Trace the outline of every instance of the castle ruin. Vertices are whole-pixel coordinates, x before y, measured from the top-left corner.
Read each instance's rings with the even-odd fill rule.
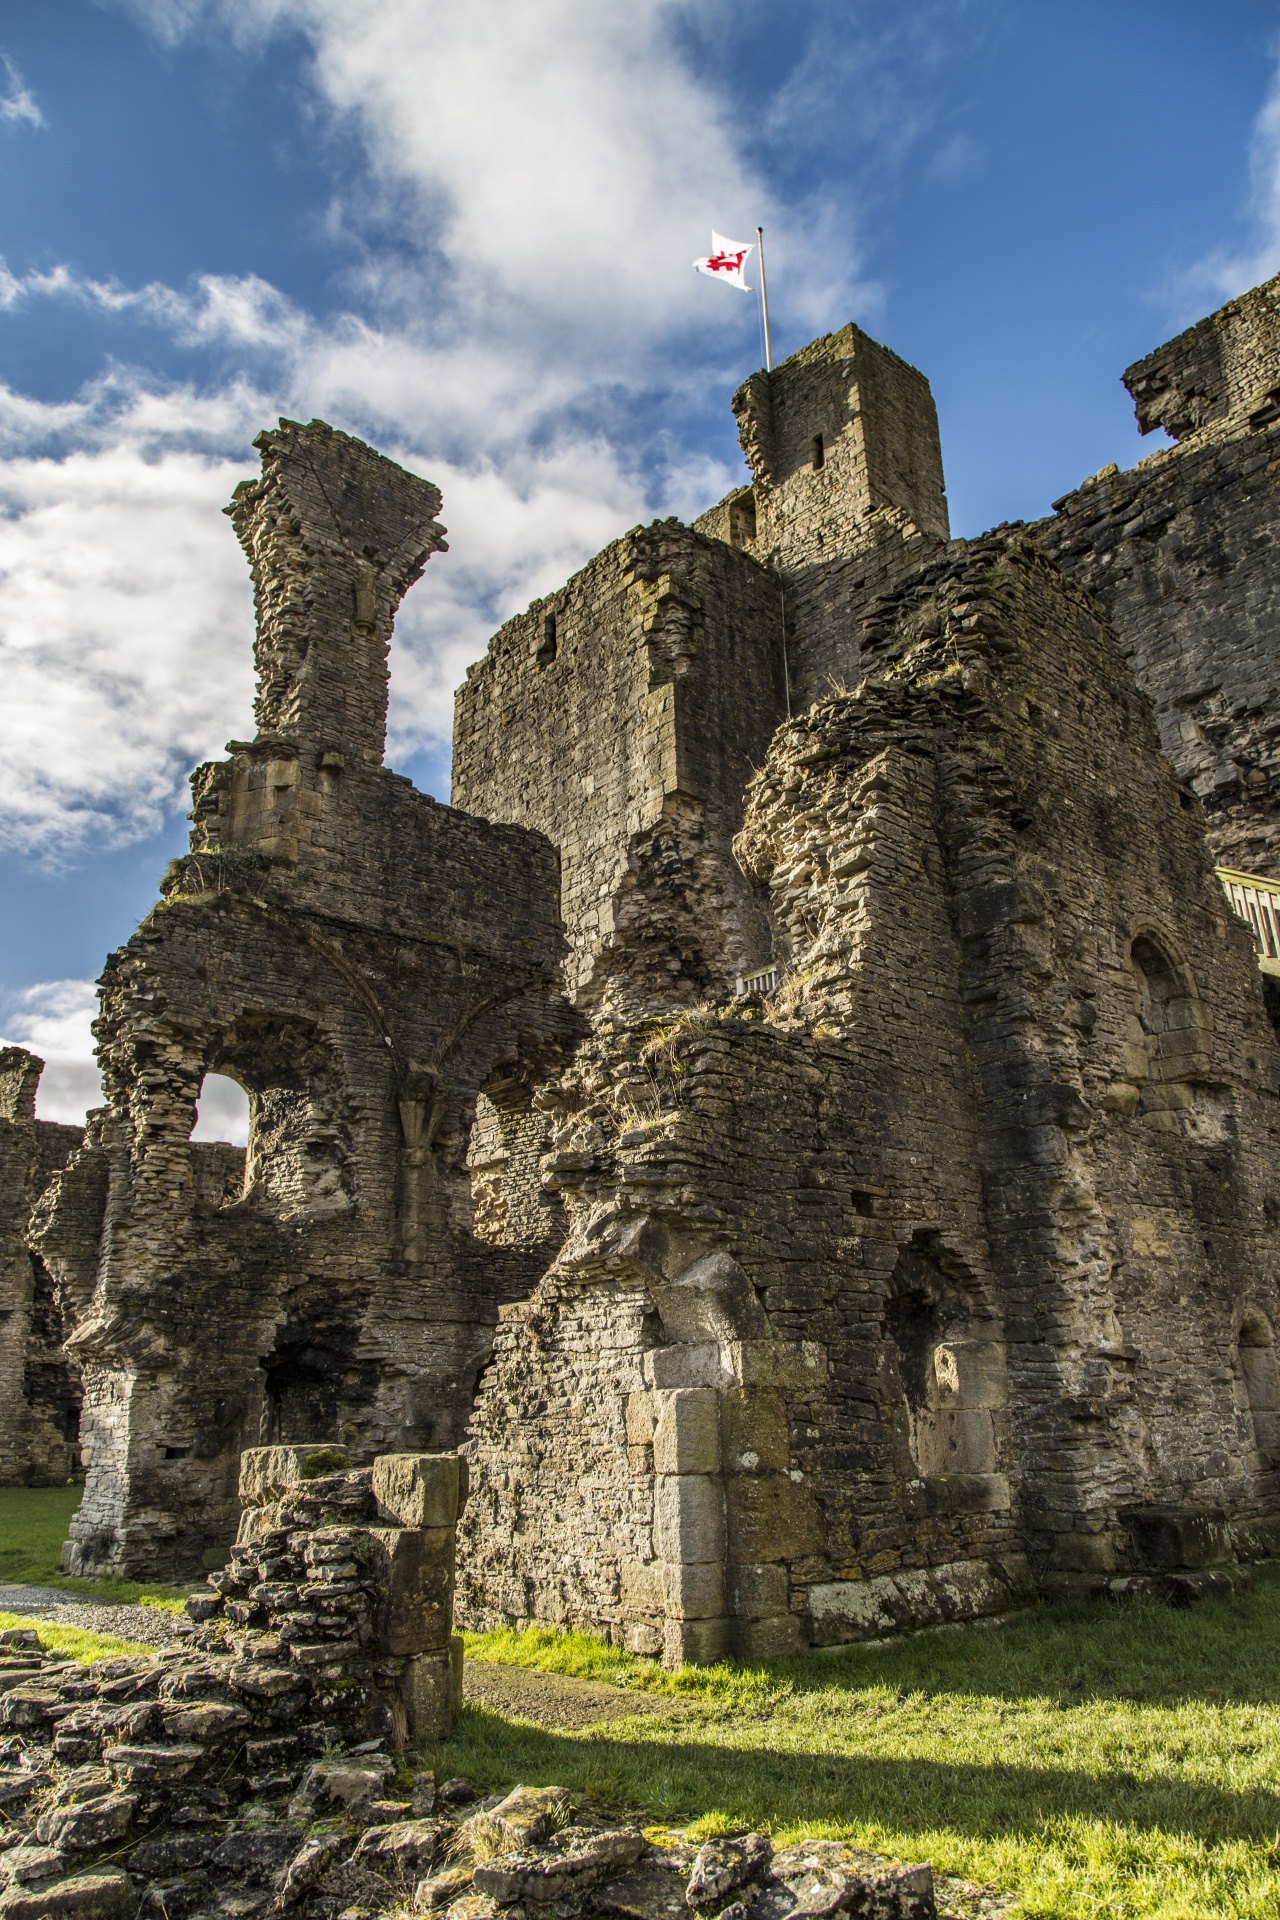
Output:
[[[193,775],[192,843],[138,934],[106,964],[98,1029],[106,1099],[80,1142],[31,1119],[31,1067],[6,1058],[7,1379],[56,1363],[83,1391],[84,1498],[72,1527],[71,1569],[179,1579],[225,1559],[242,1448],[332,1439],[352,1457],[465,1447],[473,1490],[459,1533],[458,1616],[467,1624],[573,1623],[668,1661],[776,1657],[914,1624],[1000,1612],[1034,1594],[1209,1591],[1280,1543],[1280,1055],[1266,997],[1280,968],[1280,711],[1273,606],[1280,584],[1280,280],[1253,291],[1127,371],[1140,422],[1175,439],[1130,472],[1104,470],[1037,523],[951,540],[936,419],[925,377],[851,325],[747,381],[733,401],[752,481],[694,523],[636,528],[497,634],[457,695],[452,808],[383,768],[388,637],[399,600],[443,542],[437,489],[319,421],[262,434],[263,474],[228,509],[252,569],[257,607],[257,733]],[[191,1145],[196,1097],[209,1071],[238,1079],[252,1105],[248,1152]],[[27,1387],[2,1463],[8,1478],[40,1478],[57,1423]]]

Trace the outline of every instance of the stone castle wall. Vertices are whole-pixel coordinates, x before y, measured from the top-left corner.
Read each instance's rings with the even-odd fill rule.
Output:
[[[454,804],[468,812],[537,829],[556,846],[560,863],[560,906],[572,955],[566,980],[576,1000],[634,1015],[723,986],[767,951],[767,931],[752,889],[732,858],[732,838],[741,825],[742,792],[785,710],[780,592],[777,581],[745,553],[673,523],[658,523],[617,541],[564,587],[500,630],[458,694],[454,746]]]
[[[1273,641],[1280,595],[1273,540],[1280,475],[1280,337],[1274,281],[1233,303],[1127,371],[1143,431],[1165,425],[1180,441],[1124,473],[1110,467],[1055,504],[1054,518],[1037,524],[1034,535],[1044,551],[1106,605],[1139,684],[1155,704],[1162,745],[1174,768],[1203,801],[1211,844],[1222,865],[1280,878],[1280,666]]]
[[[466,1442],[475,1490],[462,1524],[457,1603],[466,1623],[572,1621],[666,1660],[777,1656],[898,1626],[1001,1610],[1034,1591],[1206,1591],[1273,1546],[1280,1517],[1280,1200],[1271,1189],[1280,1059],[1250,943],[1211,867],[1269,858],[1271,526],[1268,289],[1129,371],[1140,406],[1186,436],[1129,476],[1100,476],[1038,526],[950,542],[935,415],[924,376],[850,327],[748,381],[734,402],[753,479],[698,522],[637,528],[499,633],[457,697],[454,801],[443,809],[382,768],[387,639],[401,593],[443,543],[437,491],[318,421],[262,436],[264,471],[230,509],[256,581],[259,734],[194,776],[194,834],[154,913],[104,974],[100,1043],[108,1105],[35,1208],[31,1241],[78,1323],[69,1347],[85,1376],[87,1488],[72,1563],[152,1575],[223,1559],[241,1446],[332,1434],[353,1460]],[[251,1138],[243,1172],[190,1146],[194,1101],[205,1071],[231,1072],[251,1093]]]
[[[1268,1551],[1277,1521],[1268,1360],[1280,1309],[1280,1260],[1270,1168],[1280,1066],[1246,932],[1232,917],[1115,641],[1096,608],[1029,547],[989,540],[880,613],[872,678],[782,729],[751,792],[739,857],[769,887],[783,984],[768,1005],[674,1021],[645,1096],[643,1063],[608,1052],[591,1080],[563,1086],[563,1154],[548,1167],[570,1199],[571,1232],[558,1264],[527,1305],[507,1307],[472,1429],[479,1503],[468,1521],[466,1617],[604,1622],[632,1647],[678,1657],[770,1656],[894,1623],[1002,1608],[1036,1583],[1058,1591],[1147,1574],[1168,1516],[1196,1516],[1209,1544],[1164,1547],[1173,1560]]]
[[[32,1208],[51,1178],[81,1143],[81,1129],[35,1120],[35,1097],[43,1061],[19,1047],[0,1049],[0,1485],[65,1484],[78,1470],[77,1440],[80,1393],[78,1375],[62,1348],[70,1325],[46,1267],[25,1244]]]
[[[99,1035],[107,1108],[38,1209],[34,1240],[56,1281],[81,1303],[71,1348],[84,1375],[86,1495],[73,1526],[72,1569],[119,1568],[154,1578],[221,1561],[234,1523],[237,1461],[243,1445],[331,1432],[359,1457],[460,1439],[498,1302],[528,1290],[555,1244],[496,1247],[474,1234],[467,1138],[484,1085],[516,1086],[569,1031],[557,984],[556,858],[547,843],[518,827],[490,826],[438,805],[380,766],[385,673],[377,677],[397,594],[439,536],[436,491],[341,434],[286,424],[265,441],[266,480],[236,496],[237,528],[258,569],[260,717],[280,727],[196,773],[193,851],[169,873],[162,900],[136,937],[107,963]],[[243,1181],[232,1193],[207,1178],[207,1152],[190,1144],[196,1097],[208,1071],[236,1077],[251,1096],[251,1144]]]

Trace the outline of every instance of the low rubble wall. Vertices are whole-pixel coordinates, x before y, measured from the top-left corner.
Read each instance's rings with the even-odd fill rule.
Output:
[[[241,1524],[228,1568],[208,1576],[212,1593],[187,1602],[203,1645],[234,1654],[234,1686],[259,1701],[294,1702],[294,1717],[310,1705],[348,1735],[388,1738],[394,1746],[446,1738],[461,1689],[462,1642],[452,1634],[456,1523],[467,1492],[467,1464],[456,1454],[381,1455],[367,1468],[349,1470],[343,1449],[329,1442],[251,1449],[240,1457]]]

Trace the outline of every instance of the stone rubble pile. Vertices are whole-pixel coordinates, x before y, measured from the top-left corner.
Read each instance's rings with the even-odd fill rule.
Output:
[[[298,1920],[399,1920],[409,1913],[450,1920],[784,1920],[843,1914],[878,1920],[936,1920],[930,1867],[903,1867],[837,1842],[814,1842],[775,1853],[763,1835],[655,1847],[636,1827],[611,1825],[555,1787],[521,1788],[478,1804],[472,1783],[406,1765],[378,1739],[341,1752],[322,1720],[281,1732],[229,1678],[231,1665],[195,1651],[101,1661],[89,1668],[40,1654],[34,1630],[13,1630],[0,1642],[0,1917],[4,1920],[240,1920],[279,1915]]]

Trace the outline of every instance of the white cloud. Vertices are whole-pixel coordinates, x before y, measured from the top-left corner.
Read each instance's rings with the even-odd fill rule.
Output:
[[[37,1094],[36,1110],[38,1119],[81,1125],[88,1107],[102,1104],[101,1079],[95,1062],[91,1023],[98,1011],[96,988],[91,981],[68,979],[37,984],[11,997],[6,1010],[4,1043],[23,1046],[46,1061]]]
[[[1216,306],[1269,278],[1280,269],[1280,53],[1278,49],[1270,89],[1252,125],[1249,144],[1249,192],[1245,212],[1251,240],[1237,249],[1216,248],[1178,277],[1171,292],[1172,303],[1186,320],[1198,318],[1204,311],[1207,298]]]
[[[78,409],[39,407],[0,390],[0,436],[61,435],[81,442],[69,453],[15,453],[0,463],[0,675],[5,686],[6,750],[0,762],[0,842],[55,858],[88,845],[111,845],[155,830],[175,805],[190,765],[221,751],[228,735],[244,728],[251,694],[251,602],[242,556],[220,508],[249,466],[189,445],[191,394],[143,394],[113,411],[102,392],[85,397]],[[246,393],[221,396],[221,416],[244,411],[243,436],[261,416],[260,401]]]
[[[7,84],[0,93],[0,122],[9,125],[26,124],[37,128],[45,125],[44,117],[32,94],[23,82],[16,66],[10,57],[1,55]]]
[[[257,275],[197,275],[188,287],[126,286],[60,267],[19,275],[0,267],[0,307],[56,300],[100,315],[105,328],[159,328],[209,370],[203,380],[166,386],[119,366],[73,401],[49,405],[0,387],[0,664],[9,697],[9,748],[0,772],[0,839],[52,859],[149,832],[180,803],[189,766],[250,726],[251,624],[246,570],[220,507],[252,464],[248,443],[277,414],[328,417],[442,485],[451,546],[405,603],[394,653],[390,751],[398,758],[449,739],[453,690],[497,623],[558,583],[617,533],[657,512],[695,513],[732,485],[738,470],[676,450],[661,464],[662,422],[650,416],[635,447],[627,437],[640,396],[659,391],[670,414],[728,393],[755,359],[737,304],[689,270],[713,223],[727,231],[774,221],[776,203],[743,154],[726,102],[682,54],[678,29],[692,17],[670,0],[481,0],[470,8],[426,10],[415,0],[139,0],[130,9],[170,41],[191,33],[304,35],[318,109],[357,135],[367,166],[356,182],[337,182],[331,217],[359,254],[346,311],[317,319]],[[792,212],[770,256],[780,322],[811,332],[846,316],[857,295],[850,253],[829,206]]]
[[[240,1146],[247,1145],[249,1126],[249,1107],[247,1095],[237,1082],[222,1075],[210,1073],[205,1077],[197,1103],[197,1120],[190,1138],[200,1142],[224,1142]]]

